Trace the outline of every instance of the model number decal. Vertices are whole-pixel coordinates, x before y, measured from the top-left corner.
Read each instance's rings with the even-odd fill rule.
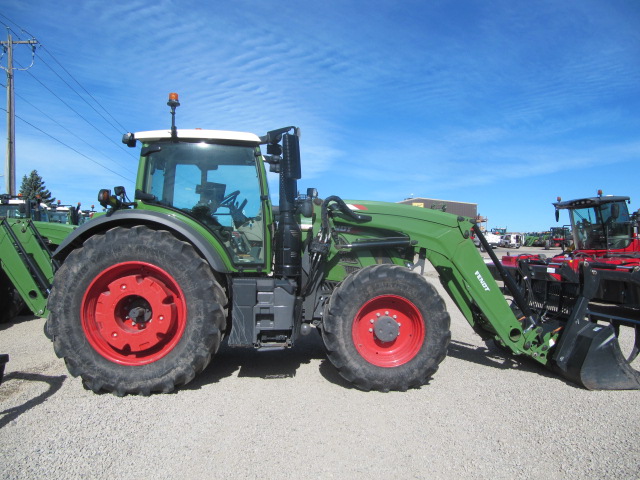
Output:
[[[362,230],[358,227],[344,226],[337,225],[334,227],[334,231],[341,233],[348,233],[355,234],[360,232]]]
[[[479,271],[476,271],[475,274],[478,279],[478,280],[485,291],[490,291],[490,289],[488,285],[484,279],[483,278]]]

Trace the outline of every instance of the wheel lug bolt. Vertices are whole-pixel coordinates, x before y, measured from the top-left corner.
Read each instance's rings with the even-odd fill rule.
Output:
[[[397,315],[393,315],[392,319],[393,317],[393,319],[397,319]]]
[[[374,323],[374,319],[370,319],[370,323],[373,324]]]
[[[376,313],[376,316],[379,317],[382,315],[380,313]]]
[[[388,317],[389,313],[388,311],[387,311],[385,311],[385,315],[387,315]]]
[[[367,330],[371,333],[374,331],[372,330],[374,329],[370,328]]]

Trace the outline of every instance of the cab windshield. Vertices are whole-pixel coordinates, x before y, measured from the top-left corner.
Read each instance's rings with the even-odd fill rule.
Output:
[[[54,223],[68,224],[69,223],[69,215],[67,211],[61,211],[51,210],[49,213],[49,222]]]
[[[225,247],[236,264],[264,264],[264,232],[259,174],[256,165],[256,149],[252,146],[223,145],[200,142],[196,143],[182,142],[176,143],[153,143],[143,148],[141,154],[148,157],[145,192],[155,196],[160,204],[180,210],[194,218],[214,233]]]
[[[623,201],[607,203],[593,207],[578,209],[574,209],[569,211],[575,244],[577,250],[612,250],[623,249],[629,246],[632,238],[632,227],[626,203]]]

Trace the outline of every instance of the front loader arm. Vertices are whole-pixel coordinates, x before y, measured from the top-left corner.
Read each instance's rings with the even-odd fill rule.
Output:
[[[347,225],[397,232],[408,237],[408,242],[420,256],[429,261],[439,274],[440,281],[469,323],[484,338],[494,338],[507,346],[516,353],[526,353],[542,363],[547,364],[547,352],[552,335],[537,328],[530,328],[526,330],[509,305],[474,244],[469,237],[473,224],[469,219],[438,211],[410,206],[378,202],[346,201],[352,208],[356,208],[360,214],[370,217],[368,221],[356,220],[347,215],[333,215],[334,228],[340,229]]]
[[[4,270],[12,285],[18,292],[33,314],[47,316],[46,305],[57,264],[52,258],[53,247],[59,244],[76,227],[63,224],[51,224],[44,222],[35,222],[29,219],[14,219],[0,218],[0,267]]]

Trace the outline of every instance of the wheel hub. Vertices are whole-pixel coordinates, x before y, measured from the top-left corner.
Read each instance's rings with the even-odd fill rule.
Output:
[[[383,315],[378,318],[374,323],[374,327],[373,327],[376,338],[383,342],[390,342],[394,340],[399,336],[400,332],[400,324],[392,317],[387,315]]]
[[[167,354],[179,341],[185,326],[186,318],[186,307],[182,293],[172,277],[158,267],[140,262],[125,262],[113,266],[100,273],[88,288],[83,300],[83,326],[89,342],[102,356],[116,363],[127,365],[141,365],[153,362]]]
[[[380,295],[369,300],[364,304],[355,316],[352,327],[352,335],[355,348],[367,361],[377,366],[386,367],[395,367],[411,361],[419,352],[423,344],[426,333],[423,319],[421,314],[412,302],[398,295]]]
[[[125,318],[130,319],[133,325],[138,325],[143,326],[152,319],[152,310],[150,305],[143,297],[133,296],[129,300],[124,308],[129,311]]]

